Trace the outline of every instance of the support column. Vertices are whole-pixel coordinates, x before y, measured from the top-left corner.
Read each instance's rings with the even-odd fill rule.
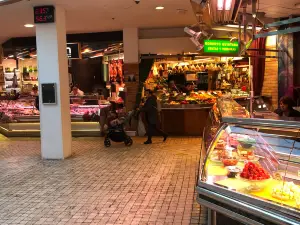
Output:
[[[127,98],[125,103],[127,111],[128,110],[132,110],[134,107],[136,103],[136,96],[138,92],[139,86],[139,47],[138,28],[124,28],[123,31],[124,54],[124,72],[125,82],[127,90]],[[136,81],[129,81],[132,79],[129,79],[129,75],[134,75],[135,79],[134,80]]]
[[[55,8],[55,23],[43,24],[36,24],[36,31],[37,53],[39,76],[40,114],[41,145],[42,159],[63,159],[69,157],[71,154],[71,144],[72,140],[71,133],[71,125],[70,112],[69,95],[68,64],[66,50],[66,27],[65,10],[57,5]],[[57,88],[57,104],[53,105],[46,105],[42,104],[42,96],[41,85],[47,83],[55,83]]]
[[[139,43],[138,32],[138,28],[124,28],[123,31],[124,52],[124,63],[139,63],[139,49],[138,47]]]

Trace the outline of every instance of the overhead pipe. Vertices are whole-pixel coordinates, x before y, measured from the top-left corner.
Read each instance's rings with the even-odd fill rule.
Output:
[[[256,34],[256,18],[257,14],[256,16],[257,10],[257,0],[252,0],[252,39],[254,39],[254,35]]]
[[[246,7],[244,7],[243,10],[243,20],[244,32],[244,36],[243,40],[245,44],[247,41],[247,24],[248,26],[246,19],[246,15],[247,11],[246,13]]]
[[[242,40],[241,42],[242,31],[241,27],[242,23],[242,16],[239,16],[239,20],[238,23],[239,21],[238,36],[239,50],[239,57],[241,54],[241,48]]]
[[[238,18],[239,12],[240,9],[242,4],[244,1],[245,0],[239,0],[239,2],[238,6],[236,10],[236,12],[234,16],[233,23],[236,23],[236,19]]]

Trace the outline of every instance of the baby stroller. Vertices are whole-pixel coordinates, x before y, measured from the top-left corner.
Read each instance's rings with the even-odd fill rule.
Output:
[[[124,129],[124,125],[126,120],[123,116],[123,118],[115,118],[115,119],[108,122],[108,128],[106,132],[104,143],[105,147],[110,147],[111,145],[111,141],[116,142],[125,142],[123,143],[127,146],[131,146],[133,143],[133,141],[131,137],[127,135]]]

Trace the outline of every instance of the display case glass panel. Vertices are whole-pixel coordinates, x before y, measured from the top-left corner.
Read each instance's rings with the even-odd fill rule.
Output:
[[[286,129],[255,126],[240,124],[224,124],[218,131],[214,139],[210,144],[201,174],[199,182],[223,188],[233,194],[244,195],[250,197],[250,199],[263,201],[300,213],[300,129]]]

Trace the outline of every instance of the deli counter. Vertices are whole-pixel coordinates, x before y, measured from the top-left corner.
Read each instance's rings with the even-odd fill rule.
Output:
[[[250,118],[249,113],[233,102],[229,104],[230,100],[219,99],[218,106],[210,116],[213,121],[206,129],[204,133],[204,139],[210,139],[203,142],[202,152],[205,156],[201,162],[197,191],[198,195],[197,202],[208,209],[208,224],[228,224],[232,225],[237,224],[261,225],[266,224],[299,224],[300,218],[300,121],[286,121],[279,118],[265,119]]]
[[[0,133],[8,137],[36,137],[40,136],[40,118],[39,111],[35,107],[35,97],[24,97],[17,100],[0,100],[0,109],[1,113],[0,118],[1,121],[0,126]],[[100,136],[100,131],[99,118],[101,109],[108,106],[110,103],[106,101],[99,102],[96,96],[92,96],[74,97],[70,96],[70,105],[71,127],[73,136]]]

